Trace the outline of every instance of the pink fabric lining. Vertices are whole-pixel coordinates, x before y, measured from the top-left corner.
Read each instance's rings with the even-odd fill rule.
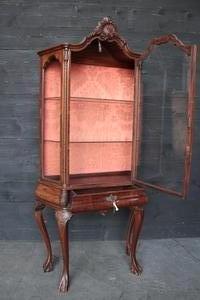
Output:
[[[60,143],[55,141],[60,141],[60,99],[51,99],[53,98],[61,96],[61,66],[59,62],[52,62],[45,71],[44,88],[44,94],[45,98],[44,103],[44,167],[43,165],[44,171],[44,176],[59,175],[60,173]]]
[[[45,140],[60,141],[60,104],[61,100],[60,99],[56,99],[50,100],[47,99],[43,102],[45,102],[45,116],[44,127],[45,129],[44,134],[44,138]]]
[[[55,61],[50,64],[45,71],[44,88],[45,86],[44,90],[45,98],[52,97],[60,97],[61,95],[61,66],[59,62]]]
[[[131,143],[124,143],[124,141],[132,141],[133,104],[126,101],[133,101],[134,97],[134,83],[133,70],[129,69],[88,65],[72,64],[71,69],[71,96],[77,100],[71,102],[70,107],[71,111],[70,128],[70,141],[80,142],[105,141],[116,141],[116,143],[72,143],[70,146],[70,174],[83,173],[91,173],[131,170]],[[104,99],[111,99],[114,101],[107,101]]]
[[[125,143],[70,143],[70,174],[88,173],[109,172],[131,170],[131,142]]]
[[[134,81],[133,70],[121,68],[106,67],[76,64],[72,64],[71,69],[71,89],[70,118],[70,142],[70,158],[70,174],[91,173],[120,171],[131,170],[132,129],[133,115]],[[61,68],[59,63],[53,62],[47,69],[45,75],[45,97],[44,148],[44,173],[46,176],[51,175],[60,175],[60,122]]]
[[[60,175],[60,142],[46,141],[44,143],[44,165],[44,174],[45,176]]]
[[[124,100],[128,100],[133,101],[134,93],[134,81],[133,70],[129,69],[109,67],[89,65],[79,64],[72,64],[71,69],[71,97],[78,97],[107,99]]]
[[[82,101],[71,101],[71,108],[70,131],[70,140],[78,142],[83,141],[132,141],[132,124],[133,104],[129,102],[107,102],[100,100],[97,101],[92,101],[88,102]]]

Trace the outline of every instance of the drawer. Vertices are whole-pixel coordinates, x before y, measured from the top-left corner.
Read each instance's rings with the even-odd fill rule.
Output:
[[[101,211],[111,209],[113,208],[113,202],[115,202],[118,208],[122,207],[139,206],[146,204],[147,200],[146,194],[145,194],[144,190],[138,187],[119,187],[113,188],[101,188],[90,190],[92,189],[84,190],[75,190],[71,191],[70,200],[70,211],[76,213],[76,212],[97,211]]]

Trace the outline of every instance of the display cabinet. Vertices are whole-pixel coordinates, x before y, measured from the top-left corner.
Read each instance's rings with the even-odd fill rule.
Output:
[[[63,44],[39,52],[41,69],[40,122],[40,132],[41,174],[36,190],[37,201],[35,211],[35,216],[47,249],[47,257],[44,264],[44,271],[52,271],[53,263],[50,241],[42,213],[43,209],[48,206],[54,209],[57,222],[63,258],[63,268],[59,288],[63,292],[67,291],[69,284],[68,223],[73,214],[87,212],[105,212],[111,209],[115,211],[126,207],[131,210],[125,251],[131,256],[131,271],[137,274],[141,273],[141,268],[136,258],[136,247],[143,220],[143,208],[147,201],[146,188],[150,187],[182,197],[186,196],[189,183],[191,159],[196,66],[196,46],[185,45],[174,35],[167,35],[151,40],[146,50],[140,54],[129,49],[125,40],[121,38],[114,23],[108,18],[104,18],[90,35],[78,44]]]

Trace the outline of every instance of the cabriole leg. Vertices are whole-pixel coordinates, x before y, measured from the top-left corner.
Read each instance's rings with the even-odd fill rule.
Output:
[[[68,222],[70,219],[72,215],[72,214],[65,209],[61,209],[63,210],[57,210],[55,214],[57,222],[61,247],[63,259],[63,269],[59,286],[59,291],[62,292],[67,292],[69,285],[69,253],[68,234]]]
[[[46,247],[47,255],[46,259],[43,265],[43,268],[44,272],[48,272],[52,271],[53,267],[53,258],[51,244],[50,240],[46,226],[44,222],[43,214],[43,210],[45,207],[45,205],[38,201],[36,202],[35,213],[35,219],[38,225],[41,235]]]
[[[133,216],[131,220],[131,227],[129,239],[130,241],[130,247],[131,265],[131,270],[133,273],[138,275],[142,273],[142,268],[139,264],[136,258],[136,252],[137,244],[140,233],[142,227],[144,215],[144,209],[139,207],[134,207],[132,214]]]
[[[128,227],[127,233],[126,246],[126,254],[129,255],[130,255],[130,241],[131,233],[133,222],[134,217],[133,210],[131,209],[129,218]]]

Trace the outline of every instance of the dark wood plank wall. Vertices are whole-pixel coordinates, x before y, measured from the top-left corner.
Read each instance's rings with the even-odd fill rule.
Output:
[[[175,33],[184,41],[190,43],[200,43],[200,0],[184,0],[180,1],[168,0],[126,0],[122,1],[84,0],[66,1],[40,0],[0,0],[0,140],[0,239],[39,239],[39,235],[33,219],[34,189],[38,174],[38,94],[39,82],[37,50],[65,41],[75,42],[81,39],[96,26],[97,22],[104,16],[110,15],[118,25],[122,34],[128,41],[130,46],[137,51],[144,49],[149,39],[153,37],[168,33]],[[200,106],[198,102],[196,116],[195,142],[191,185],[189,198],[185,201],[153,191],[149,193],[151,201],[146,210],[146,218],[143,231],[143,238],[162,238],[184,236],[195,236],[200,234],[200,136],[199,132],[200,124],[199,110]],[[71,239],[123,239],[128,215],[128,211],[121,211],[114,215],[110,214],[105,217],[97,215],[85,215],[74,218],[71,223]],[[48,224],[54,237],[56,237],[56,229],[52,213],[48,211]]]

